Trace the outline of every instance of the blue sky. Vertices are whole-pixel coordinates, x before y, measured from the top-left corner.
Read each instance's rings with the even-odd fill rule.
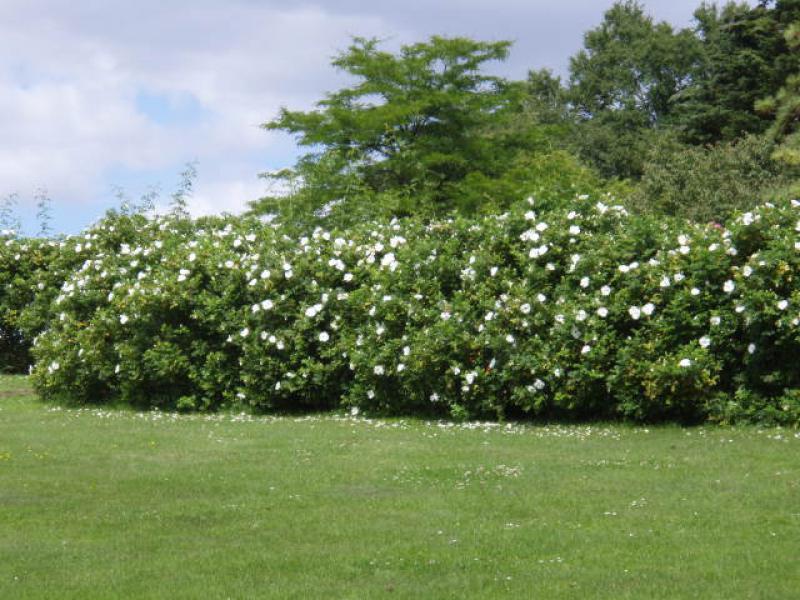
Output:
[[[283,134],[266,132],[258,126],[276,115],[280,107],[309,108],[325,93],[346,83],[329,65],[330,58],[348,45],[351,36],[384,37],[389,47],[422,40],[434,34],[515,40],[511,58],[498,69],[505,76],[523,78],[529,68],[547,67],[564,74],[569,56],[580,48],[583,31],[598,24],[610,2],[591,0],[486,0],[377,2],[354,0],[307,2],[271,0],[136,0],[2,0],[0,10],[0,197],[17,191],[26,231],[35,232],[33,197],[37,188],[46,188],[53,201],[54,225],[59,232],[77,232],[118,202],[112,190],[119,185],[134,199],[152,187],[159,187],[167,199],[187,161],[197,161],[199,175],[190,209],[196,214],[240,211],[266,190],[257,173],[293,164],[296,153],[292,140]],[[687,26],[699,0],[651,0],[643,3],[654,17]]]

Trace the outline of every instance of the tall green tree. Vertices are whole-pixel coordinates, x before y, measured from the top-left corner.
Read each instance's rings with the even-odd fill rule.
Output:
[[[762,114],[772,116],[774,120],[767,133],[769,137],[778,145],[773,155],[775,159],[782,163],[792,166],[800,166],[800,72],[790,74],[783,86],[775,95],[762,99],[756,103],[756,109]],[[800,52],[800,22],[788,26],[784,37],[789,48],[795,53]]]
[[[800,19],[800,0],[760,1],[754,8],[745,3],[728,3],[720,8],[713,4],[703,3],[695,13],[696,34],[702,43],[701,59],[692,77],[692,84],[679,92],[676,98],[677,125],[684,140],[693,144],[706,144],[734,140],[748,133],[763,133],[770,125],[770,119],[754,110],[756,101],[775,94],[790,74],[798,71],[800,57],[791,51],[784,34],[790,24]]]
[[[650,144],[653,130],[669,126],[673,112],[673,98],[691,83],[691,75],[699,58],[700,44],[692,32],[686,29],[676,30],[668,23],[653,21],[638,1],[624,0],[614,4],[605,14],[601,24],[584,35],[584,48],[570,60],[569,98],[580,124],[577,141],[579,153],[608,176],[637,177],[641,174],[644,149]]]
[[[353,77],[353,85],[327,95],[311,112],[295,111],[283,108],[277,118],[263,125],[266,129],[288,132],[296,137],[298,145],[308,150],[293,167],[268,175],[295,191],[287,197],[272,196],[254,203],[256,212],[276,211],[293,212],[299,216],[337,202],[354,203],[360,198],[372,203],[392,197],[396,212],[439,212],[457,208],[474,209],[460,205],[458,187],[469,178],[495,178],[507,171],[521,150],[542,144],[546,135],[519,119],[525,100],[524,85],[484,73],[485,64],[506,59],[511,42],[483,42],[462,38],[434,37],[426,42],[403,46],[397,54],[381,50],[378,40],[356,38],[350,47],[333,60],[333,65]]]

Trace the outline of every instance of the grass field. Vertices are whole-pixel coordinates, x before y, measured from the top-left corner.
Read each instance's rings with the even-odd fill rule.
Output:
[[[800,434],[785,430],[604,426],[524,426],[448,425],[411,421],[373,421],[343,417],[273,418],[229,415],[189,416],[96,409],[61,409],[39,403],[23,378],[0,378],[0,598],[764,598],[797,598],[800,593]]]

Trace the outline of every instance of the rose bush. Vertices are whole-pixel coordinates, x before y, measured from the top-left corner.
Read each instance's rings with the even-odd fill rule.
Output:
[[[304,236],[289,235],[278,225],[234,217],[200,219],[110,215],[81,236],[53,244],[20,239],[13,243],[53,249],[45,265],[19,278],[27,292],[18,321],[35,333],[33,380],[43,397],[76,403],[123,402],[139,406],[201,410],[245,406],[255,410],[304,411],[346,407],[379,414],[412,414],[461,418],[626,419],[649,422],[754,421],[798,424],[800,377],[792,359],[800,348],[800,288],[796,279],[800,249],[799,203],[767,204],[732,220],[728,228],[631,214],[607,197],[579,196],[569,201],[530,200],[501,215],[426,222],[417,219],[365,222],[344,230],[316,229]]]

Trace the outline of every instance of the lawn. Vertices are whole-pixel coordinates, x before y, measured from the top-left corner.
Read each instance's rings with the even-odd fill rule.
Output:
[[[800,592],[800,434],[782,429],[644,427],[616,425],[448,425],[409,420],[371,420],[341,416],[273,417],[176,415],[101,409],[65,409],[42,404],[32,394],[25,378],[0,378],[0,598],[702,598],[796,598]]]

